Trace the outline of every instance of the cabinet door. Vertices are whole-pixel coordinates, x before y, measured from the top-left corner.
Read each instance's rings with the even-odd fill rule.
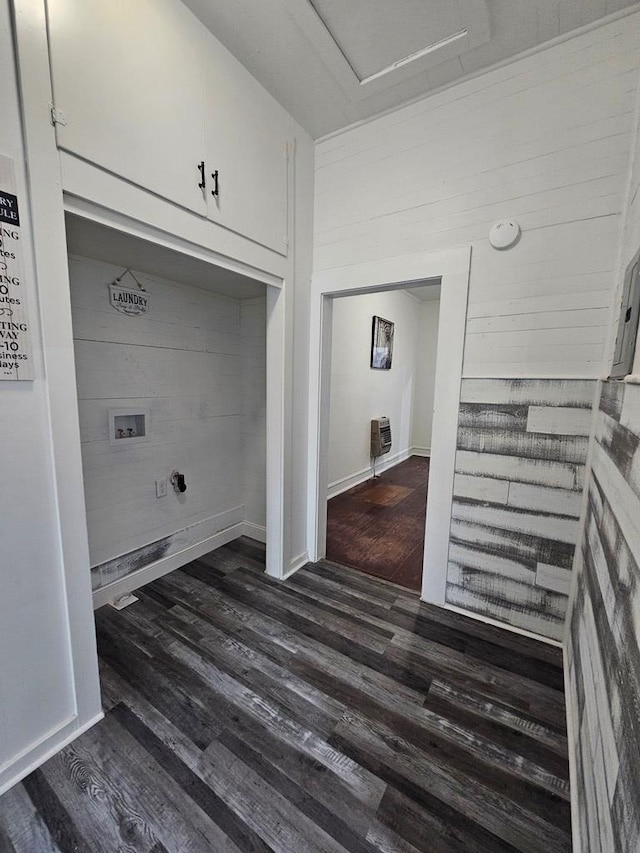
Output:
[[[197,166],[204,158],[203,75],[198,59],[205,30],[195,17],[176,0],[48,0],[53,87],[56,107],[64,113],[67,125],[56,125],[58,146],[177,204],[205,215],[206,203]]]
[[[207,188],[208,218],[246,237],[283,255],[287,254],[287,118],[284,111],[235,59],[217,46],[218,50],[208,50],[206,58],[206,102]],[[213,183],[211,173],[218,170],[218,196],[212,196]]]

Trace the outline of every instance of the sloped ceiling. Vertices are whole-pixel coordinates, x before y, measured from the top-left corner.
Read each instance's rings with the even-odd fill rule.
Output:
[[[183,0],[188,7],[315,139],[439,88],[620,11],[638,8],[640,4],[627,0],[232,0]]]

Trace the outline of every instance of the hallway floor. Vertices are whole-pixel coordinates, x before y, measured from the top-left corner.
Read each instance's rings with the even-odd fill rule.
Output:
[[[139,590],[140,601],[120,612],[106,606],[96,613],[106,718],[0,799],[0,850],[7,853],[173,853],[275,851],[279,853],[396,851],[403,853],[566,853],[570,850],[569,795],[561,653],[558,649],[428,605],[395,586],[328,563],[307,566],[283,584],[263,575],[264,547],[243,538]]]
[[[329,500],[327,504],[327,559],[417,591],[421,589],[427,490],[430,459],[413,455],[405,461],[382,473],[379,478],[367,481]]]

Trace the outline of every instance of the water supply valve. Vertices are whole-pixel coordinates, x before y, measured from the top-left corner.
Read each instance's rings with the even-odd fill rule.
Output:
[[[170,481],[176,493],[183,493],[186,491],[187,487],[184,474],[181,473],[174,469],[170,477]]]

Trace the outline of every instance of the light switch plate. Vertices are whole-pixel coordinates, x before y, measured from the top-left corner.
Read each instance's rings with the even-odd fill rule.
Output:
[[[159,498],[163,497],[167,495],[167,478],[159,479],[155,480],[156,492],[156,497]]]

